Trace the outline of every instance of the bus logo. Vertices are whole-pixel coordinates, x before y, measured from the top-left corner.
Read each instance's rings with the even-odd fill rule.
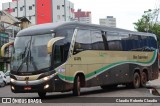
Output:
[[[29,77],[27,77],[25,78],[26,84],[28,84]]]

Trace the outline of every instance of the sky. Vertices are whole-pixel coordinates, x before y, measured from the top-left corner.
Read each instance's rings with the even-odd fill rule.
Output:
[[[145,11],[149,9],[154,9],[159,7],[160,5],[160,0],[68,0],[74,3],[74,6],[75,10],[80,9],[82,9],[82,11],[91,11],[92,13],[92,23],[95,24],[99,24],[99,18],[106,18],[106,16],[113,16],[116,18],[117,22],[117,27],[120,28],[131,30],[135,30],[134,27],[133,23],[136,22],[137,22],[138,19],[140,19],[144,12]],[[7,2],[12,0],[0,0],[0,10],[2,7],[2,3]]]

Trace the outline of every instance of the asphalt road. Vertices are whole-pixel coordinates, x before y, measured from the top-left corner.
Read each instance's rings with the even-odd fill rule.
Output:
[[[135,89],[131,89],[127,88],[124,86],[119,85],[116,89],[104,90],[103,90],[99,87],[83,88],[81,90],[81,96],[79,97],[152,97],[154,96],[150,94],[148,89],[144,88]],[[0,90],[0,97],[24,97],[29,98],[27,97],[32,98],[30,97],[34,98],[38,98],[38,94],[36,93],[12,93],[10,89],[10,86],[8,85],[4,87],[1,87]],[[56,92],[52,93],[47,93],[47,98],[54,98],[52,99],[56,98],[61,99],[70,97],[71,98],[75,98],[72,96],[72,92],[63,92],[65,93],[57,92],[59,93]]]
[[[72,92],[58,93],[48,93],[46,99],[43,100],[43,102],[47,102],[46,106],[49,106],[54,103],[54,106],[61,106],[59,105],[66,106],[76,106],[74,105],[83,106],[98,106],[95,104],[106,106],[106,104],[102,103],[98,103],[97,101],[101,99],[104,99],[104,97],[156,97],[150,94],[148,89],[144,88],[134,89],[129,89],[124,86],[118,86],[116,89],[104,90],[103,91],[100,87],[84,88],[81,91],[81,96],[77,98],[73,96],[72,97]],[[1,87],[0,90],[0,97],[23,97],[28,98],[39,99],[38,94],[36,93],[18,93],[16,94],[11,92],[10,87],[8,84],[6,87]],[[128,105],[126,106],[131,105],[131,106],[136,104],[136,106],[138,105],[140,106],[144,105],[145,106],[157,106],[160,104],[156,103],[157,104],[149,103],[141,103],[143,104],[137,103],[106,103],[109,104],[112,106],[119,106],[119,105],[123,106]],[[10,105],[13,106],[18,105],[20,104],[0,104],[0,106],[2,105],[6,106]],[[36,106],[36,105],[36,104],[22,104],[19,106],[24,105],[24,106],[28,105],[32,105]],[[85,104],[85,99],[89,101],[90,103]],[[45,106],[41,104],[42,105],[38,104],[37,106]],[[78,98],[82,98],[84,100],[82,100]],[[70,103],[65,103],[68,102]],[[78,103],[77,101],[78,99]],[[77,103],[74,103],[75,102]]]

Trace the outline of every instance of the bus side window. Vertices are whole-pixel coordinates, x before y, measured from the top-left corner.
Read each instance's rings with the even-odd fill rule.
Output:
[[[74,47],[74,51],[73,54],[76,54],[82,51],[87,50],[91,50],[92,49],[91,45],[91,41],[90,30],[84,30],[80,29],[79,31],[78,29],[78,32],[75,43]]]
[[[114,51],[121,51],[122,50],[122,46],[121,39],[118,33],[116,32],[107,32],[107,36],[106,34],[107,38],[108,46],[109,50]]]
[[[105,50],[105,48],[102,35],[101,31],[91,31],[92,43],[92,50]]]

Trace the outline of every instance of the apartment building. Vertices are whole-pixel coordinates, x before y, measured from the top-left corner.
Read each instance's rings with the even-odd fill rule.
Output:
[[[2,10],[4,10],[6,11],[13,16],[18,18],[20,21],[20,19],[25,17],[33,24],[39,24],[55,22],[64,21],[70,21],[74,19],[74,4],[71,2],[67,0],[12,0],[12,2],[4,3],[2,5]]]
[[[83,23],[90,23],[91,25],[92,21],[91,12],[89,11],[81,11],[81,9],[78,9],[77,12],[73,12],[75,13],[75,21],[77,21]]]

